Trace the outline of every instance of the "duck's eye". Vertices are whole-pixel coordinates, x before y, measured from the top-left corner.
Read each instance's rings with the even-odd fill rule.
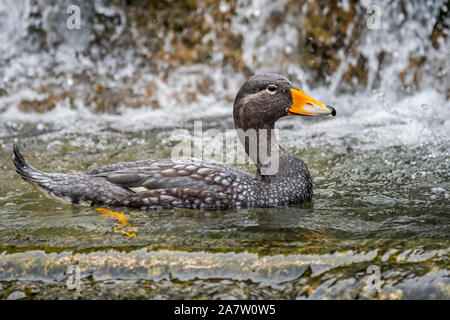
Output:
[[[277,86],[272,84],[270,85],[266,88],[266,90],[269,94],[274,95],[277,91]]]

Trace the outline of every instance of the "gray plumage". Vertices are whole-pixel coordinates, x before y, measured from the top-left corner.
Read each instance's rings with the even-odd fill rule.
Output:
[[[75,204],[84,203],[95,205],[122,206],[143,209],[187,208],[207,210],[214,210],[230,208],[276,206],[303,202],[312,199],[313,187],[309,171],[301,159],[287,153],[279,146],[277,141],[269,134],[264,142],[271,146],[272,154],[279,158],[278,169],[274,174],[264,174],[265,162],[257,156],[252,158],[257,167],[257,175],[252,175],[227,164],[210,160],[190,159],[159,159],[120,163],[93,170],[85,173],[45,173],[34,168],[27,163],[20,153],[18,147],[14,146],[13,161],[20,176],[34,185],[46,194],[58,199],[65,199]],[[287,114],[286,110],[292,103],[291,88],[297,88],[284,77],[274,74],[254,75],[247,81],[237,94],[234,105],[234,116],[236,129],[248,130],[253,128],[257,132],[264,129],[271,133],[274,129],[275,121]],[[277,86],[277,94],[269,94],[266,88],[272,84]],[[240,137],[248,154],[251,147],[244,137]],[[258,149],[262,142],[258,135],[257,145]],[[137,188],[144,191],[136,192]]]

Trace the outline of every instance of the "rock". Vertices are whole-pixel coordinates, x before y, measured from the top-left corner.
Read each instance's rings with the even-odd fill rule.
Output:
[[[10,293],[8,297],[7,296],[7,300],[17,300],[22,299],[26,297],[25,293],[21,291],[15,291],[11,293]]]
[[[307,82],[310,86],[329,85],[333,75],[339,74],[337,92],[354,92],[368,86],[377,87],[383,82],[382,71],[393,63],[394,49],[374,44],[374,54],[363,50],[360,45],[370,36],[379,31],[368,31],[366,24],[368,16],[365,5],[360,2],[315,0],[301,2],[294,0],[287,0],[264,6],[255,0],[241,1],[234,0],[178,1],[173,0],[151,1],[124,1],[80,2],[83,23],[81,31],[70,30],[60,26],[65,24],[65,3],[44,0],[30,2],[30,10],[24,11],[19,25],[24,25],[10,46],[17,49],[0,54],[0,60],[12,65],[23,63],[13,59],[29,54],[33,63],[7,72],[6,87],[0,89],[0,96],[13,95],[23,89],[26,93],[18,97],[17,106],[23,112],[48,112],[67,99],[71,107],[75,101],[99,113],[118,113],[121,107],[137,108],[143,106],[158,107],[170,100],[174,103],[188,103],[198,100],[199,95],[215,93],[220,98],[233,100],[235,92],[225,92],[231,86],[226,82],[227,76],[240,75],[242,79],[259,70],[272,70],[288,75],[294,80]],[[406,60],[406,68],[395,73],[400,87],[420,88],[424,72],[438,75],[435,85],[436,90],[444,90],[450,97],[450,90],[445,87],[445,62],[427,56],[427,50],[442,48],[448,36],[448,9],[430,6],[428,14],[436,21],[423,45],[424,51],[414,50]],[[419,19],[414,14],[423,11],[424,3],[405,5],[406,1],[387,4],[383,10],[393,12],[393,18],[382,16],[390,24],[391,32],[400,34],[403,22]],[[179,75],[191,85],[159,95],[160,91],[174,86],[172,80]],[[302,77],[297,78],[292,66],[300,70]],[[11,3],[11,11],[24,10]],[[225,75],[217,80],[212,74],[216,72]],[[31,90],[38,98],[29,96],[27,90]],[[394,17],[404,16],[403,21]],[[0,106],[0,111],[8,106]]]

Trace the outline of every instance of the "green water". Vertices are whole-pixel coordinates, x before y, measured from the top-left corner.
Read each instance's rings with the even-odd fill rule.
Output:
[[[138,131],[117,130],[112,126],[104,125],[86,133],[50,125],[38,129],[34,123],[3,123],[0,153],[0,298],[23,297],[33,299],[99,298],[182,299],[285,299],[332,298],[365,299],[432,298],[449,299],[450,285],[448,268],[450,229],[448,190],[448,160],[446,148],[438,145],[428,145],[409,148],[391,146],[370,150],[351,147],[362,143],[345,140],[330,145],[311,142],[297,146],[291,141],[286,143],[288,150],[301,156],[307,164],[314,179],[315,195],[313,202],[299,206],[207,212],[189,210],[143,211],[122,210],[130,225],[119,225],[115,217],[97,212],[95,208],[62,204],[43,197],[30,185],[20,179],[13,169],[11,154],[12,142],[19,142],[25,156],[33,166],[42,170],[65,172],[90,169],[116,162],[170,156],[171,144],[166,141],[173,127]],[[367,286],[368,277],[367,268],[373,265],[380,267],[381,290]],[[79,267],[80,280],[78,289],[70,289],[66,283],[71,275],[70,266]],[[229,127],[232,120],[227,117],[221,124],[210,122],[210,126]],[[288,136],[297,129],[286,126],[282,130]],[[135,233],[133,238],[120,231]]]
[[[163,2],[150,1],[24,1],[2,0],[0,10],[0,299],[133,299],[234,299],[311,299],[330,298],[353,299],[449,299],[450,195],[450,126],[448,1],[275,1],[263,0]],[[311,97],[336,108],[337,117],[315,119],[301,117],[279,120],[281,146],[304,159],[314,179],[314,201],[300,206],[208,212],[181,210],[146,212],[120,209],[124,216],[97,212],[95,208],[67,205],[43,197],[15,173],[11,160],[13,142],[19,144],[26,159],[36,168],[51,172],[85,171],[112,163],[170,156],[174,143],[168,140],[175,129],[192,129],[194,120],[203,120],[203,129],[233,129],[232,103],[240,87],[251,74],[271,71],[287,77]],[[81,7],[81,30],[67,28],[67,12],[73,2]],[[371,8],[379,6],[380,28],[368,22],[376,16]],[[380,270],[379,279],[367,270]],[[242,164],[241,169],[252,170],[251,166]]]

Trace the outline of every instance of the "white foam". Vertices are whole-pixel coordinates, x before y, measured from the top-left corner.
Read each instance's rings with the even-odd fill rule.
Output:
[[[279,126],[292,125],[295,130],[288,130],[285,140],[299,147],[324,144],[342,146],[352,140],[358,149],[381,148],[394,145],[416,146],[423,144],[448,144],[450,103],[443,93],[449,88],[448,79],[450,42],[444,42],[439,49],[434,49],[429,40],[432,25],[436,22],[436,12],[443,3],[408,5],[408,13],[427,22],[425,27],[416,19],[409,18],[398,28],[397,4],[380,3],[383,10],[383,30],[364,30],[357,49],[367,58],[369,69],[367,86],[349,94],[339,93],[339,86],[346,68],[356,59],[342,51],[335,52],[342,62],[336,72],[325,80],[325,85],[311,88],[306,83],[308,73],[293,62],[283,62],[283,57],[298,52],[298,35],[294,19],[288,15],[287,20],[272,29],[266,27],[268,20],[276,12],[284,9],[285,2],[243,0],[238,2],[237,15],[231,22],[233,32],[242,36],[243,61],[254,71],[273,71],[286,72],[297,79],[300,85],[309,95],[336,108],[338,117],[316,121],[312,119],[292,118],[280,121]],[[0,57],[7,58],[13,57],[8,64],[0,65],[1,83],[9,93],[0,97],[0,122],[52,123],[68,132],[95,132],[103,128],[114,128],[120,131],[137,132],[152,128],[168,128],[192,125],[192,120],[232,117],[232,100],[245,79],[243,75],[220,65],[224,55],[216,48],[212,54],[213,63],[179,67],[170,72],[163,81],[160,75],[138,67],[134,52],[144,48],[131,48],[116,58],[114,52],[97,61],[71,49],[69,35],[60,35],[67,41],[50,52],[29,50],[24,41],[28,21],[26,13],[31,10],[28,3],[21,5],[14,1],[5,1],[0,6],[0,12],[6,17],[4,21],[18,20],[25,24],[9,25],[0,32],[3,52]],[[121,107],[118,114],[96,114],[80,99],[60,101],[52,111],[42,114],[22,112],[16,107],[21,100],[41,101],[49,96],[40,89],[44,85],[63,90],[92,90],[74,82],[74,76],[83,72],[94,72],[102,86],[113,91],[128,87],[133,93],[142,94],[150,83],[155,85],[155,92],[148,104],[136,109]],[[419,57],[427,54],[427,64],[420,79],[420,88],[403,88],[397,75],[408,67],[410,57]],[[44,23],[47,32],[58,32],[48,20]],[[114,14],[107,7],[95,6],[107,16]],[[383,52],[387,56],[381,69],[377,58]],[[205,36],[204,41],[214,41],[214,34]],[[60,77],[49,74],[49,68]],[[166,44],[170,50],[170,34]],[[305,15],[308,2],[302,7]],[[195,99],[189,99],[189,94],[195,94]],[[342,6],[349,7],[346,1]]]

